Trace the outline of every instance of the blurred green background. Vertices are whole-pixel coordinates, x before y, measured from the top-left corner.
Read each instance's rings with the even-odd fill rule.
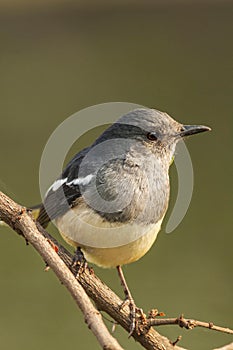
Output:
[[[1,49],[0,62],[1,124],[0,151],[1,163],[0,188],[25,206],[40,202],[38,172],[41,155],[46,142],[53,130],[70,115],[81,109],[94,104],[113,101],[123,101],[136,103],[166,111],[177,119],[187,124],[205,124],[213,127],[211,133],[190,138],[187,142],[194,166],[195,184],[192,202],[183,221],[173,234],[165,234],[163,228],[155,245],[143,259],[125,268],[126,278],[137,303],[146,311],[155,307],[172,317],[183,313],[188,317],[214,322],[218,324],[233,327],[232,278],[232,64],[233,5],[232,1],[116,1],[75,1],[55,0],[35,2],[0,1],[0,35]],[[0,258],[0,345],[6,350],[53,349],[62,350],[99,348],[96,341],[84,323],[83,318],[69,295],[50,270],[47,274],[43,271],[44,263],[31,247],[27,247],[22,239],[6,228],[0,228],[1,253]],[[179,334],[183,335],[181,345],[190,349],[210,349],[232,341],[230,336],[201,329],[190,332],[171,326],[158,329],[174,341]],[[96,273],[121,296],[122,292],[115,270],[103,270],[95,268]],[[141,349],[140,345],[128,339],[126,333],[117,326],[115,335],[126,349]],[[174,166],[171,173],[173,179],[171,204],[175,202],[176,174]],[[49,230],[61,240],[55,229],[50,226]]]

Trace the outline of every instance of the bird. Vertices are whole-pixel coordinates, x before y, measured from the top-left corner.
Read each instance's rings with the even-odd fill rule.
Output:
[[[133,298],[124,276],[122,266],[137,261],[147,253],[155,241],[168,208],[170,192],[169,168],[174,158],[177,143],[188,136],[211,130],[208,126],[200,125],[185,125],[175,120],[166,113],[152,108],[139,108],[128,112],[111,125],[88,147],[77,153],[70,161],[48,190],[40,207],[37,221],[45,228],[50,221],[54,222],[64,240],[76,249],[74,260],[76,262],[86,261],[105,268],[116,268],[125,294],[125,303],[129,303],[131,320],[130,335],[134,332],[136,325],[136,315],[137,309]]]

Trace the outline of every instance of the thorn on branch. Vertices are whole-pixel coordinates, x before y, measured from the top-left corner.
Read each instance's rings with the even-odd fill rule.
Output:
[[[118,324],[115,320],[112,325],[111,333],[113,334],[115,332],[116,328],[116,327]]]
[[[50,267],[48,263],[46,261],[45,264],[44,271],[46,272],[50,270]]]
[[[180,334],[174,342],[170,342],[171,344],[171,345],[175,346],[182,338],[182,337]]]

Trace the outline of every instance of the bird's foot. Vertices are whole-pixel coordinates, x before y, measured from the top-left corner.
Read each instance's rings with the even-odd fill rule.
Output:
[[[139,332],[138,326],[139,320],[142,322],[145,320],[145,314],[144,314],[142,309],[137,307],[131,295],[128,295],[123,302],[120,307],[120,309],[122,309],[126,306],[128,306],[130,310],[130,329],[128,337],[131,337],[134,331]]]
[[[83,272],[84,272],[87,267],[87,262],[80,248],[81,247],[78,247],[75,252],[71,265],[72,268],[75,268],[76,273],[76,277],[82,273]]]
[[[139,325],[144,324],[145,324],[146,320],[146,316],[141,308],[136,307],[136,305],[129,289],[126,282],[121,266],[117,266],[118,275],[119,275],[121,282],[122,285],[124,289],[125,299],[123,303],[121,304],[120,309],[124,308],[124,306],[128,305],[130,312],[130,326],[129,337],[135,332],[139,334],[141,333]]]

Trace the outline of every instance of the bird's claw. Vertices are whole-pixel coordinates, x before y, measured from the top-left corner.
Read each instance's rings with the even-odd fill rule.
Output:
[[[85,258],[80,248],[78,247],[76,250],[72,260],[71,267],[76,269],[76,277],[82,273],[87,267],[87,263]]]
[[[130,310],[130,329],[128,337],[131,337],[134,332],[134,331],[138,332],[138,323],[139,319],[144,319],[145,317],[145,316],[142,309],[137,307],[132,297],[126,297],[126,298],[121,305],[120,308],[121,309],[128,305],[128,306]]]

